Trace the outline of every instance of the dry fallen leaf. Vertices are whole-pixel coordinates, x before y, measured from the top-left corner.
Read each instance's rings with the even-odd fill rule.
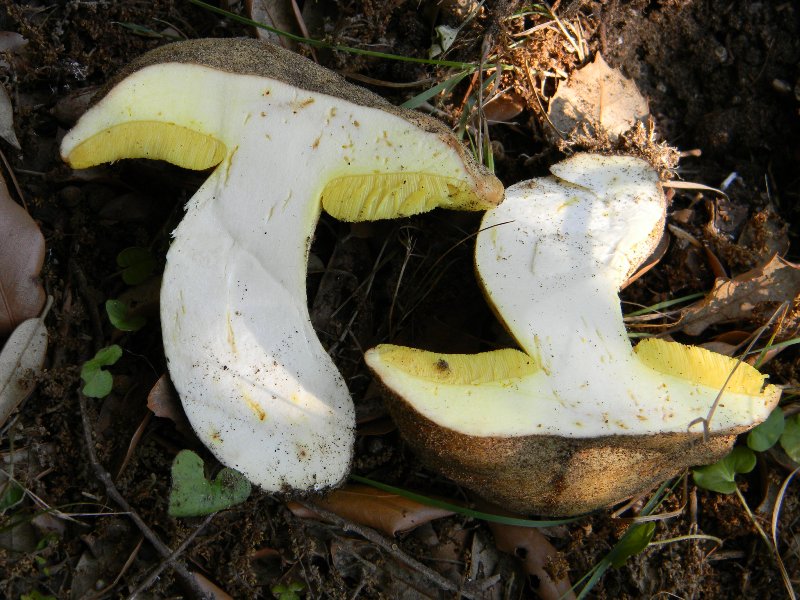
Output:
[[[21,147],[14,130],[14,113],[11,100],[4,86],[0,85],[0,137],[16,149],[21,151]]]
[[[569,568],[564,559],[556,549],[538,529],[522,527],[489,522],[488,524],[494,536],[497,548],[520,559],[526,572],[537,577],[539,581],[537,592],[540,598],[544,600],[574,600],[575,596],[571,589],[568,573]]]
[[[28,319],[17,327],[4,345],[0,354],[0,428],[4,425],[9,416],[24,399],[34,390],[36,380],[30,375],[40,373],[45,359],[48,337],[44,319],[53,299],[49,298],[48,303],[40,317]]]
[[[486,103],[484,110],[484,116],[490,122],[508,122],[522,113],[526,106],[524,98],[512,90],[496,96]]]
[[[291,0],[246,0],[246,10],[250,19],[273,28],[296,35],[302,35],[293,9]],[[297,45],[285,37],[262,28],[256,28],[256,34],[258,38],[290,49]]]
[[[191,573],[199,588],[212,600],[232,600],[232,597],[226,592],[213,582],[197,571]]]
[[[789,249],[790,244],[789,235],[789,224],[782,219],[774,210],[768,208],[753,215],[745,225],[738,240],[738,245],[748,248],[757,254],[760,259],[766,260],[774,254],[784,256]]]
[[[155,416],[173,421],[177,430],[190,437],[194,435],[188,420],[182,408],[176,392],[167,374],[163,374],[153,386],[147,396],[147,407]]]
[[[551,122],[562,132],[569,132],[579,123],[585,121],[592,125],[599,123],[613,141],[622,133],[628,130],[638,121],[644,121],[649,113],[647,102],[641,94],[633,81],[623,76],[619,70],[610,68],[599,52],[593,62],[573,73],[568,83],[561,84],[550,102],[549,115]]]
[[[452,511],[424,505],[410,499],[363,485],[348,484],[321,498],[314,500],[314,504],[343,518],[372,528],[392,536],[405,532],[430,521],[452,515]],[[298,503],[291,502],[286,506],[297,516],[303,518],[320,518],[313,511]]]
[[[754,310],[763,303],[781,303],[786,301],[793,302],[800,294],[800,266],[789,262],[777,256],[773,256],[765,265],[746,272],[731,279],[718,279],[709,293],[705,298],[684,310],[676,328],[690,335],[699,335],[708,327],[715,324],[750,318]]]
[[[26,211],[12,199],[4,182],[0,178],[0,337],[6,336],[24,320],[35,317],[40,313],[45,301],[45,292],[39,281],[38,277],[43,263],[45,250],[44,238],[37,225]]]

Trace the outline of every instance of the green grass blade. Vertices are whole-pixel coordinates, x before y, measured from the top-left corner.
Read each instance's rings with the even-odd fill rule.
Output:
[[[468,75],[472,73],[474,69],[470,70],[464,70],[411,98],[399,106],[404,108],[413,109],[417,108],[431,98],[441,93],[448,93]]]
[[[557,520],[533,520],[503,516],[479,511],[411,492],[404,489],[389,485],[361,476],[350,474],[350,480],[370,486],[380,490],[398,495],[425,505],[452,511],[461,515],[486,521],[509,525],[534,528],[541,528],[570,523],[581,517],[575,517]]]
[[[800,337],[773,344],[769,344],[760,350],[753,350],[747,354],[750,355],[758,353],[759,356],[754,365],[755,368],[759,368],[767,352],[772,349],[782,348],[794,345],[800,343]]]
[[[226,17],[236,22],[266,30],[291,40],[309,45],[314,47],[323,48],[355,54],[391,60],[456,68],[461,69],[473,69],[478,68],[476,64],[453,61],[418,58],[356,48],[334,44],[311,38],[307,38],[278,29],[217,7],[200,0],[189,0],[190,3],[209,11]]]
[[[667,308],[674,305],[703,297],[705,293],[695,293],[689,295],[661,302],[624,315],[627,317],[634,317],[655,312],[664,308]]]

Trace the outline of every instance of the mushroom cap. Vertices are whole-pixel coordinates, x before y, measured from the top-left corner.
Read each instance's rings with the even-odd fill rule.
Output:
[[[247,38],[207,38],[170,43],[156,48],[135,59],[111,78],[92,100],[93,107],[118,88],[119,84],[137,72],[149,67],[172,63],[205,67],[227,73],[257,77],[281,82],[296,89],[339,98],[356,105],[380,110],[406,120],[414,127],[436,136],[458,154],[466,172],[466,178],[474,186],[468,199],[461,205],[451,207],[463,210],[484,210],[500,202],[503,194],[503,185],[485,166],[476,162],[443,123],[425,114],[393,105],[385,99],[362,87],[351,84],[339,75],[295,53],[265,41]],[[88,144],[87,134],[77,126],[65,136],[61,149],[62,158],[74,168],[84,168],[125,158],[151,158],[165,160],[186,168],[207,169],[221,162],[226,153],[211,141],[201,142],[201,133],[211,134],[207,131],[197,132],[187,126],[179,133],[189,138],[177,149],[165,144],[143,151],[130,145],[113,148]],[[196,160],[185,157],[186,151],[211,146],[207,156]],[[375,216],[363,215],[358,220],[404,216],[384,211]],[[337,218],[354,221],[352,213],[338,214],[329,210]],[[180,102],[180,97],[163,98],[164,102]],[[148,132],[139,130],[129,137],[143,136]],[[110,115],[108,125],[112,124],[117,115]],[[179,120],[173,117],[168,123]]]

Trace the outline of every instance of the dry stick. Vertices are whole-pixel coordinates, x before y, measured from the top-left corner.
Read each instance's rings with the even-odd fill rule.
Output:
[[[171,561],[172,552],[149,527],[117,489],[110,475],[99,462],[96,454],[88,416],[86,398],[83,393],[79,391],[78,396],[85,441],[87,446],[90,462],[97,476],[105,486],[106,492],[128,515],[151,545],[166,559],[168,565]],[[194,597],[206,600],[213,600],[213,596],[206,593],[199,585],[194,577],[181,562],[173,562],[171,564],[182,584]]]
[[[211,521],[218,512],[214,512],[207,516],[203,522],[190,534],[170,556],[165,558],[154,570],[149,576],[144,579],[128,597],[128,600],[132,600],[147,589],[168,566],[175,561],[175,559],[183,553],[199,534]]]
[[[109,585],[93,594],[83,598],[83,600],[98,600],[114,589],[124,575],[133,563],[144,541],[144,537],[141,535],[135,547],[122,567],[114,579]]]
[[[473,585],[466,589],[451,581],[403,552],[397,545],[369,527],[363,526],[341,517],[312,503],[306,502],[300,502],[304,507],[337,526],[345,532],[349,531],[359,535],[388,552],[395,558],[418,572],[431,582],[443,590],[458,593],[470,600],[480,600],[480,593],[473,591]]]
[[[69,270],[77,285],[79,294],[83,299],[86,305],[86,309],[89,315],[93,331],[93,337],[95,342],[93,350],[96,352],[100,349],[100,342],[103,338],[103,332],[101,320],[97,305],[90,292],[88,282],[85,275],[75,259],[69,259]]]
[[[4,152],[0,151],[0,157],[12,181],[12,183],[19,197],[26,212],[28,212],[28,208],[26,200],[18,181],[12,168]]]

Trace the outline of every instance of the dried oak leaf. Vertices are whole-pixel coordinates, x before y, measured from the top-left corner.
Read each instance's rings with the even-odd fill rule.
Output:
[[[413,529],[427,522],[452,515],[452,511],[425,505],[401,496],[367,486],[355,484],[348,484],[322,498],[314,499],[314,503],[320,507],[350,521],[367,526],[393,536]],[[290,502],[287,506],[295,516],[303,518],[320,518],[310,509],[298,503]]]
[[[794,302],[800,295],[800,266],[785,260],[775,255],[764,265],[746,272],[731,279],[717,279],[712,289],[704,299],[684,310],[676,328],[690,335],[699,335],[708,327],[718,323],[745,320],[751,317],[755,308],[764,303]]]
[[[559,85],[558,89],[550,102],[549,115],[551,121],[561,132],[569,132],[582,122],[600,125],[612,140],[631,128],[637,121],[644,121],[649,114],[647,102],[633,81],[623,76],[619,69],[612,69],[598,52],[594,61],[572,74],[568,83]]]
[[[574,600],[575,596],[572,590],[568,574],[569,567],[563,557],[541,532],[536,529],[489,522],[489,526],[495,539],[497,548],[501,551],[518,557],[522,562],[525,572],[538,578],[539,582],[537,593],[544,600]]]
[[[5,337],[21,323],[27,319],[38,316],[45,302],[45,292],[39,280],[39,274],[44,260],[45,248],[44,238],[38,226],[26,211],[11,198],[4,181],[0,178],[0,337]]]

